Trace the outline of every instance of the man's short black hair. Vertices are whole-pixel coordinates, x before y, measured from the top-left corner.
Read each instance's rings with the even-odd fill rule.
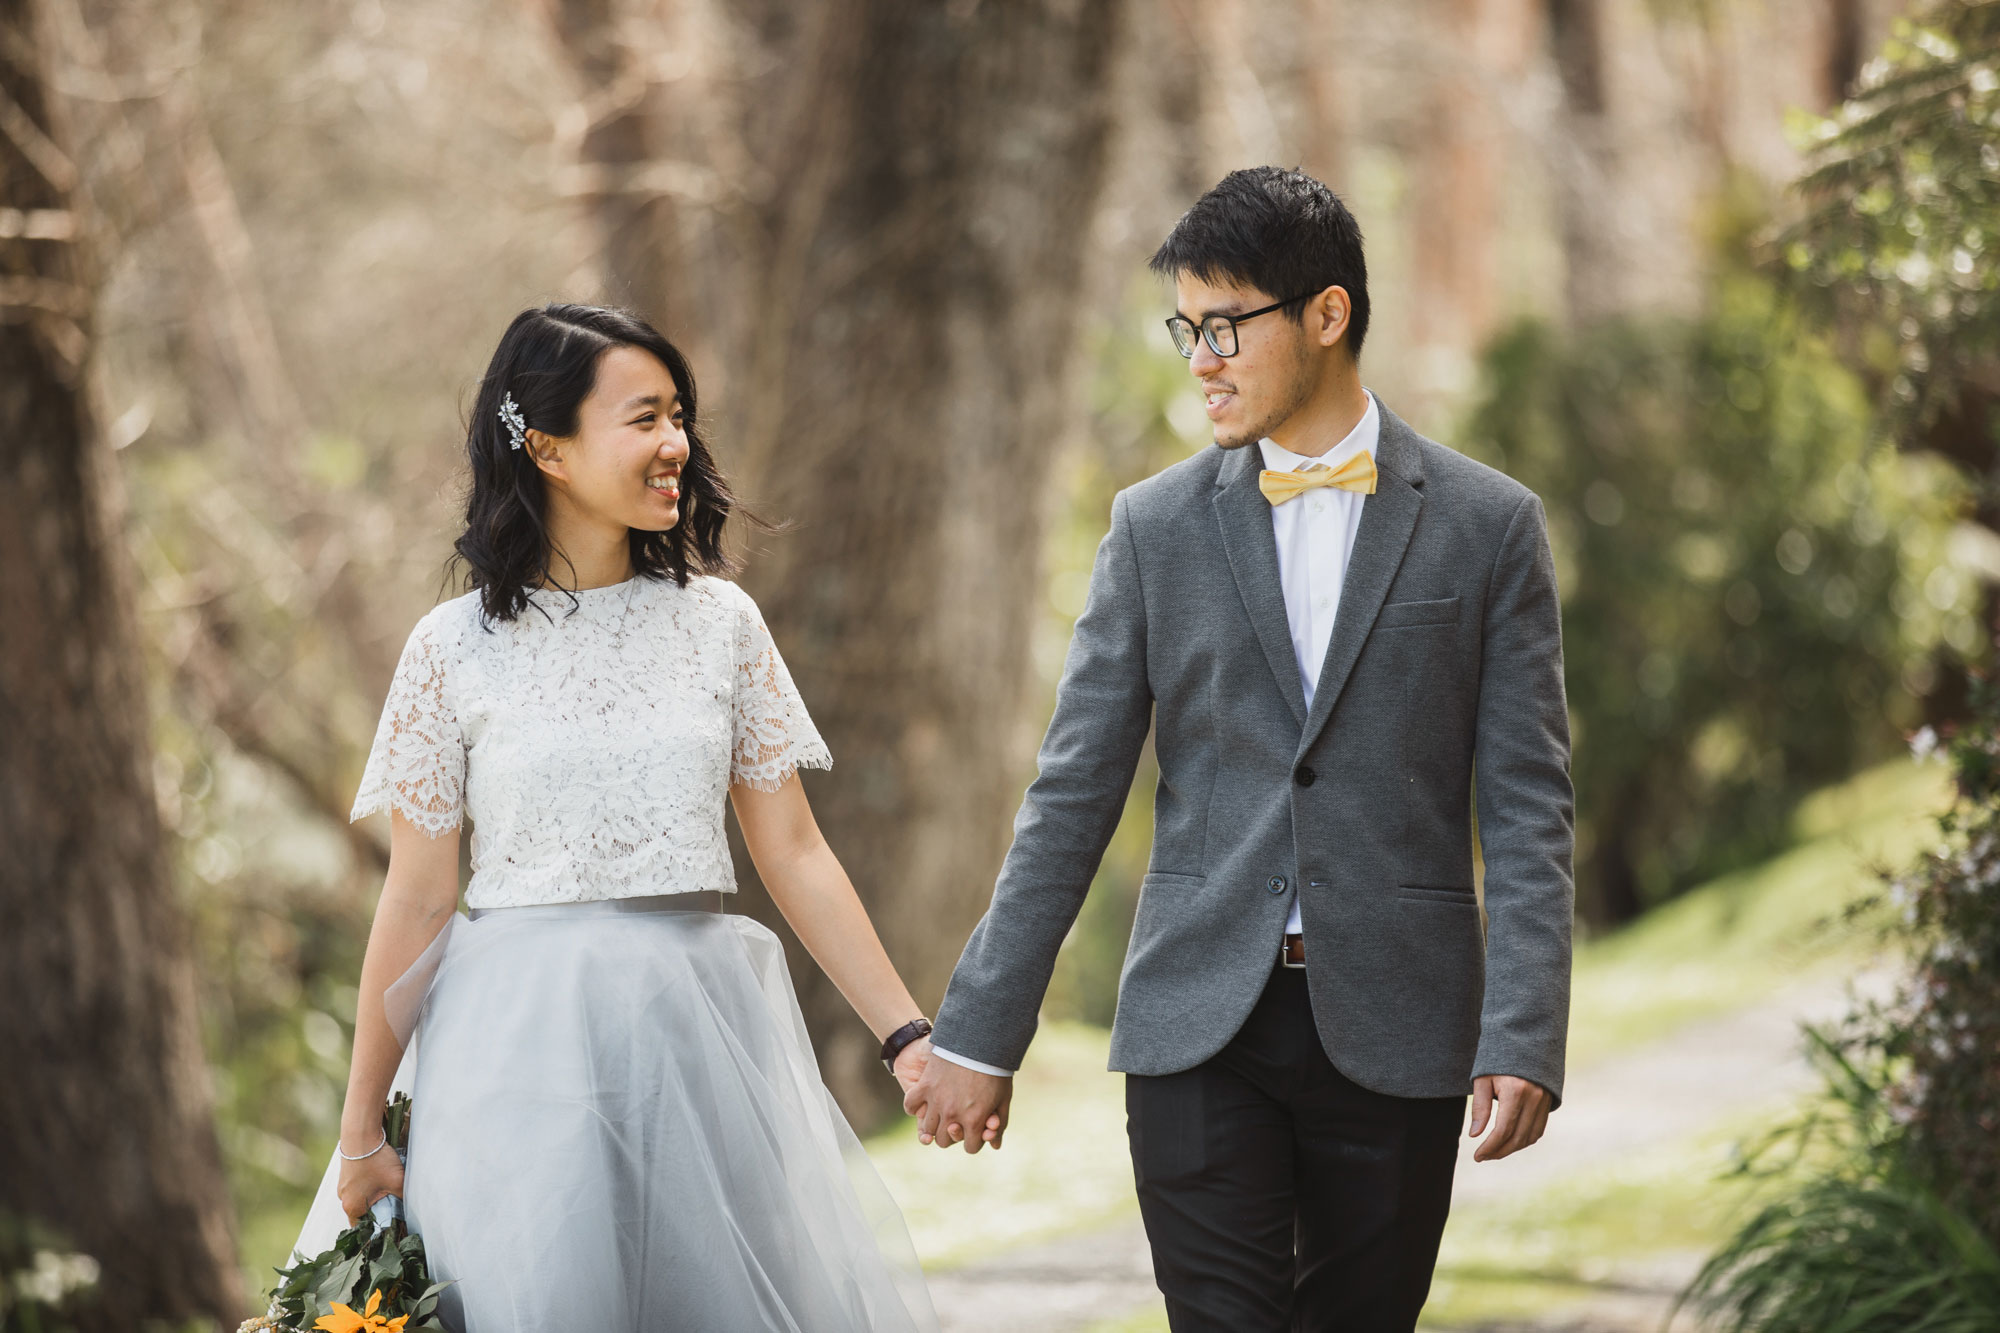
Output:
[[[1329,187],[1300,170],[1265,166],[1234,171],[1207,192],[1182,216],[1149,262],[1152,271],[1172,278],[1184,273],[1202,281],[1254,287],[1288,302],[1284,313],[1297,322],[1305,299],[1337,284],[1348,292],[1352,313],[1345,337],[1351,355],[1358,359],[1370,318],[1362,237],[1356,218]]]

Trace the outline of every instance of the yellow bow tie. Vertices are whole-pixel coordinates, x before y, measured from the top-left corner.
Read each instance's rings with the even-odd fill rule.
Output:
[[[1373,457],[1364,451],[1353,456],[1336,469],[1317,462],[1299,471],[1262,470],[1259,479],[1259,489],[1272,506],[1283,505],[1311,488],[1330,487],[1371,495],[1376,492],[1377,472]]]

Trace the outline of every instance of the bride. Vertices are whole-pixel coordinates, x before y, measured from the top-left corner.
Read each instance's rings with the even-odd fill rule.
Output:
[[[735,887],[722,816],[728,799],[762,880],[803,943],[878,1037],[906,1090],[929,1059],[928,1024],[892,966],[845,873],[821,836],[795,773],[831,761],[752,600],[730,581],[721,539],[733,499],[696,427],[695,387],[685,357],[653,328],[623,312],[561,303],[521,313],[503,336],[481,385],[467,439],[473,481],[458,550],[472,591],[425,614],[403,649],[353,812],[392,815],[391,859],[366,950],[340,1144],[298,1247],[312,1255],[377,1199],[397,1193],[445,1291],[440,1315],[463,1333],[544,1333],[548,1330],[917,1330],[937,1327],[901,1218],[821,1082],[776,936],[719,904]],[[413,1094],[408,1171],[380,1144],[382,1106],[393,1088]],[[472,821],[469,921],[456,915],[461,820]]]

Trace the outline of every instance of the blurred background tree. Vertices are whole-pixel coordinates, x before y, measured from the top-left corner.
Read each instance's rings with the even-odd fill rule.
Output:
[[[2000,208],[1999,72],[1993,59],[2000,9],[1978,0],[1948,0],[1926,8],[1921,22],[1899,21],[1853,97],[1829,118],[1794,113],[1791,133],[1810,150],[1812,167],[1799,183],[1805,207],[1767,246],[1770,266],[1789,277],[1788,289],[1835,337],[1845,359],[1871,387],[1883,434],[1902,448],[1931,451],[1956,463],[1973,483],[1973,518],[1989,532],[2000,529],[2000,302],[1992,257]],[[1947,669],[1928,709],[1936,721],[1963,711],[1964,680]],[[1983,621],[1994,624],[2000,603],[1990,576],[1981,595]],[[1990,571],[2000,564],[2000,541],[1979,542],[1980,562]]]
[[[233,1215],[214,1127],[188,931],[174,894],[152,783],[147,701],[111,459],[94,425],[86,380],[98,270],[85,246],[92,228],[58,80],[61,33],[39,0],[0,0],[0,113],[0,358],[0,736],[0,841],[7,849],[0,885],[0,1054],[8,1089],[0,1101],[0,1321],[27,1329],[61,1305],[66,1326],[115,1333],[155,1319],[228,1318],[240,1310]],[[37,1258],[48,1256],[53,1293],[9,1295],[17,1265],[32,1275]]]
[[[1938,844],[1895,880],[1889,892],[1914,966],[1890,1003],[1857,1006],[1844,1027],[1823,1037],[1829,1099],[1840,1112],[1830,1148],[1795,1157],[1776,1194],[1723,1244],[1701,1272],[1692,1293],[1720,1327],[1741,1333],[1834,1327],[1980,1329],[2000,1323],[2000,981],[2000,688],[1973,672],[1966,715],[1918,733],[1914,749],[1950,760],[1958,799],[1940,821]],[[1777,242],[1803,301],[1835,330],[1840,346],[1879,391],[1883,432],[1905,449],[1950,457],[1972,478],[1980,521],[1994,525],[2000,426],[2000,329],[1994,304],[2000,280],[2000,4],[1991,0],[1947,0],[1898,25],[1854,96],[1836,115],[1800,126],[1814,151],[1802,185],[1806,210]],[[1783,1137],[1809,1143],[1822,1118],[1810,1115]]]
[[[1109,165],[1114,65],[1124,25],[1122,3],[915,7],[897,0],[677,9],[669,27],[638,26],[618,4],[584,0],[556,7],[559,34],[584,75],[633,92],[593,110],[578,152],[602,235],[603,285],[694,340],[720,372],[710,402],[729,429],[731,471],[792,528],[746,575],[836,756],[836,771],[804,779],[818,815],[915,993],[934,1008],[956,958],[938,942],[969,934],[1004,841],[1023,756],[1020,724],[1033,693],[1027,628],[1037,596],[1050,467],[1074,433],[1087,306],[1076,298],[1095,257],[1088,238]],[[845,1107],[871,1121],[898,1108],[894,1085],[881,1077],[876,1042],[821,972],[795,948],[795,974],[824,1073]],[[670,56],[700,71],[697,92],[628,77]],[[754,892],[752,910],[779,925],[770,902]]]
[[[1996,492],[1996,408],[2000,408],[2000,268],[1993,260],[2000,222],[2000,7],[1985,0],[1945,0],[1926,8],[1920,21],[1899,21],[1856,94],[1831,117],[1794,116],[1794,134],[1810,146],[1812,167],[1799,183],[1806,207],[1773,242],[1797,293],[1839,338],[1843,349],[1882,397],[1885,427],[1904,446],[1932,449],[1954,459],[1979,481],[1979,516],[1988,527],[2000,527],[2000,492]]]
[[[1460,434],[1466,451],[1528,484],[1547,504],[1563,605],[1565,666],[1573,724],[1579,911],[1598,929],[1621,925],[1683,887],[1765,856],[1785,842],[1792,807],[1808,792],[1898,750],[1939,651],[1972,652],[1980,641],[1969,583],[1947,558],[1964,486],[1949,465],[1871,448],[1871,410],[1859,384],[1763,278],[1739,270],[1716,283],[1712,310],[1694,321],[1610,319],[1568,334],[1534,322],[1503,333],[1486,353],[1482,391]]]

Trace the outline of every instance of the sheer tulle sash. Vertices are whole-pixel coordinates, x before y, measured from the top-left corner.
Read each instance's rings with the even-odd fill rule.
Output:
[[[497,914],[557,914],[570,919],[617,914],[688,911],[721,912],[723,895],[719,890],[676,894],[641,896],[568,903],[471,909],[468,917],[453,911],[437,935],[400,977],[385,989],[383,1002],[386,1019],[400,1047],[408,1048],[429,994],[447,954],[452,936],[461,923],[476,922]]]

